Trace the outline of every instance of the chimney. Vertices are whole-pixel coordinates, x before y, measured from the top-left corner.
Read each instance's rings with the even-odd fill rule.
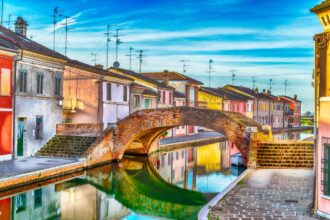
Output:
[[[263,91],[264,95],[266,92],[266,90],[264,88]]]
[[[167,70],[162,71],[165,73],[166,73],[170,72]]]
[[[104,66],[100,64],[96,64],[95,67],[101,69],[105,68],[104,67]]]
[[[259,91],[257,87],[255,89],[255,93],[259,93],[257,92]]]
[[[297,99],[297,95],[295,93],[294,98],[295,102]]]
[[[271,90],[269,88],[267,91],[268,96],[269,95],[271,94]]]
[[[25,20],[21,17],[17,17],[17,19],[15,23],[15,31],[16,33],[21,35],[25,37],[26,37],[27,33],[27,24]]]

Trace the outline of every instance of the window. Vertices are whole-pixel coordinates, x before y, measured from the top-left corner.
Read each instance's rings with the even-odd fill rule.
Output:
[[[176,160],[180,159],[179,158],[179,152],[177,150],[176,155]]]
[[[107,92],[106,99],[109,101],[111,101],[111,94],[112,96],[111,91],[111,83],[107,83],[106,85],[108,86],[106,86]]]
[[[140,107],[140,96],[138,95],[134,95],[133,98],[133,107]]]
[[[11,84],[11,77],[10,70],[8,69],[1,69],[0,82],[0,95],[3,96],[9,96],[11,91],[10,92]]]
[[[19,77],[19,91],[22,92],[27,92],[27,71],[25,70],[20,70]]]
[[[172,104],[172,92],[169,92],[169,104]]]
[[[150,105],[150,101],[152,100],[148,99],[145,99],[145,109],[149,109],[151,106]]]
[[[16,213],[26,210],[26,195],[27,194],[23,193],[19,195],[18,194],[15,198],[15,201]]]
[[[165,104],[166,102],[166,91],[162,91],[162,103]]]
[[[322,190],[324,195],[330,196],[330,138],[322,138],[323,146],[324,150],[324,154],[322,160],[322,182],[321,180],[322,186]]]
[[[185,152],[183,151],[182,150],[181,157],[184,158],[184,156]]]
[[[42,190],[41,188],[34,191],[34,208],[38,208],[42,206]]]
[[[161,155],[161,162],[160,166],[163,167],[164,167],[165,163],[165,155]]]
[[[61,96],[61,82],[62,80],[60,76],[56,76],[55,79],[55,96]]]
[[[36,116],[36,122],[35,135],[35,139],[38,140],[42,140],[43,138],[43,116]]]
[[[171,165],[172,153],[171,151],[168,155],[168,165]]]
[[[43,89],[44,75],[42,73],[38,73],[37,76],[37,94],[43,94]]]
[[[128,91],[127,90],[127,86],[123,86],[123,101],[126,102],[127,102],[127,98],[128,96],[127,95]]]

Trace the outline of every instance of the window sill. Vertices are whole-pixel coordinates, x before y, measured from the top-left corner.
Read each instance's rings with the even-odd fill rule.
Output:
[[[321,198],[328,200],[330,200],[330,195],[321,195]]]

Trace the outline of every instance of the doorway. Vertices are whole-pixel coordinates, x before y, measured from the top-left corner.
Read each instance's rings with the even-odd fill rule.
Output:
[[[25,134],[25,123],[26,119],[24,118],[18,118],[17,131],[17,156],[23,156],[24,154],[24,146],[25,142],[24,138]]]

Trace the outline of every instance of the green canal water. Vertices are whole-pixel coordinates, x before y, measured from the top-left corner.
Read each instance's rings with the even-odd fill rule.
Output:
[[[53,219],[78,220],[111,219],[196,219],[199,211],[208,201],[232,182],[243,172],[244,167],[230,166],[230,153],[231,145],[227,142],[207,144],[209,145],[190,147],[171,151],[160,154],[154,154],[148,158],[142,158],[126,157],[120,162],[90,170],[78,177],[26,191],[0,199],[0,220],[22,220]]]

